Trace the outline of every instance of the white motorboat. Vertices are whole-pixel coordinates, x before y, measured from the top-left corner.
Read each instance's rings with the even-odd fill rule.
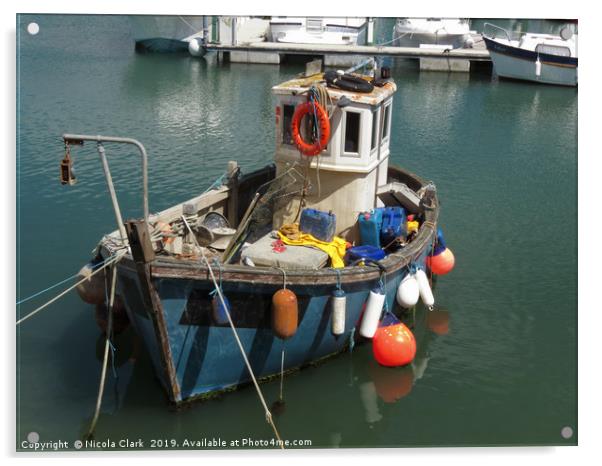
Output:
[[[577,86],[578,51],[577,42],[577,35],[568,27],[562,28],[560,35],[524,33],[515,38],[506,30],[486,22],[483,37],[492,60],[495,72],[499,77],[532,81],[541,83],[571,86]]]
[[[284,17],[274,16],[270,21],[270,30],[269,37],[272,42],[312,44],[353,45],[365,45],[368,22],[366,18],[340,17]]]
[[[392,42],[394,46],[409,47],[420,47],[421,44],[429,44],[444,45],[454,48],[472,47],[473,42],[469,28],[469,24],[467,19],[454,18],[399,18],[396,23],[393,29],[393,33]]]

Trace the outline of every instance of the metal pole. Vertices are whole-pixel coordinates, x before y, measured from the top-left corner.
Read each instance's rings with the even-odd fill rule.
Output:
[[[101,161],[106,180],[114,210],[121,238],[124,243],[127,237],[119,205],[117,199],[116,194],[112,180],[112,177],[109,168],[104,148],[101,142],[97,142],[97,149],[100,156]]]
[[[148,195],[148,169],[147,154],[143,145],[135,139],[118,137],[104,136],[99,135],[95,136],[90,135],[68,134],[63,134],[63,139],[67,140],[94,141],[99,143],[104,142],[114,142],[118,143],[131,144],[136,146],[141,154],[142,164],[143,188],[143,204],[144,220],[148,223],[149,218]],[[120,213],[118,218],[121,218]],[[118,207],[116,213],[118,212]]]
[[[366,41],[366,45],[372,45],[374,41],[374,18],[370,17],[367,17],[367,26]]]
[[[232,44],[230,45],[234,46],[237,45],[237,18],[238,17],[234,16],[231,21],[231,40]]]
[[[203,23],[203,40],[205,46],[209,41],[209,27],[208,18],[207,16],[203,16],[202,25]]]

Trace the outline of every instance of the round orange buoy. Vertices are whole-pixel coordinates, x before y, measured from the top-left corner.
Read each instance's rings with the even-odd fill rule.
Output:
[[[435,274],[440,275],[444,275],[450,272],[454,268],[455,262],[455,258],[452,252],[449,248],[445,248],[440,254],[433,256],[427,256],[426,260],[426,264],[431,270]]]
[[[414,359],[416,352],[416,343],[415,338],[411,331],[402,323],[378,328],[373,338],[372,345],[374,357],[378,363],[384,366],[391,367],[402,366],[408,364]]]
[[[283,339],[287,339],[291,337],[296,333],[298,325],[298,302],[295,293],[288,289],[284,288],[279,290],[273,295],[272,302],[272,328],[277,337]]]
[[[444,335],[449,333],[449,321],[450,319],[449,312],[445,310],[433,310],[427,314],[427,324],[429,329],[434,333],[438,335]]]
[[[318,155],[326,146],[330,137],[330,122],[327,113],[318,102],[306,102],[297,106],[294,113],[291,124],[292,134],[293,140],[298,149],[304,154],[310,156]],[[301,122],[303,117],[308,114],[314,115],[317,119],[319,130],[319,139],[311,143],[304,141],[300,133]]]
[[[411,392],[414,380],[414,374],[411,367],[396,368],[382,367],[375,363],[369,364],[369,374],[374,383],[377,394],[385,403],[393,403],[406,396]]]

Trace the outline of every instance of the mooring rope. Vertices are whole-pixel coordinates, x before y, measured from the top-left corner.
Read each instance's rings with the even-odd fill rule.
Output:
[[[79,275],[79,272],[75,274],[42,290],[31,295],[26,298],[22,299],[16,303],[17,306],[32,299],[50,290],[75,278]],[[94,269],[100,266],[105,262],[111,258],[109,257],[108,259],[104,260],[93,265],[91,268]]]
[[[117,268],[114,263],[112,270],[111,290],[108,305],[108,320],[106,332],[106,337],[103,362],[99,387],[95,411],[93,418],[88,431],[85,437],[87,439],[91,438],[96,426],[99,417],[105,383],[108,361],[109,350],[112,345],[110,341],[112,331],[113,319],[113,307],[115,294],[116,280],[116,274]]]
[[[203,248],[199,245],[195,235],[194,234],[184,216],[181,217],[183,221],[190,233],[196,245],[200,249],[202,258],[207,266],[211,279],[219,297],[222,306],[225,311],[227,317],[235,339],[252,380],[263,408],[264,408],[266,420],[273,430],[279,442],[280,449],[284,449],[284,445],[274,422],[270,411],[265,400],[254,373],[243,347],[231,317],[229,309],[225,302],[224,297],[215,277],[213,270],[210,263],[206,257]]]
[[[90,274],[89,276],[84,278],[62,292],[36,309],[17,321],[15,325],[19,325],[23,322],[39,312],[75,288],[82,283],[90,279],[94,275],[104,269],[108,266],[116,262],[122,258],[126,250],[119,251],[113,256],[105,261],[104,265],[103,265]]]

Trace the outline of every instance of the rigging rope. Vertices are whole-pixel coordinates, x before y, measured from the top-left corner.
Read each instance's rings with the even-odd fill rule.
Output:
[[[231,317],[229,309],[225,302],[224,297],[215,277],[213,269],[205,255],[204,250],[198,243],[196,237],[190,227],[184,216],[181,217],[183,221],[190,233],[196,245],[200,249],[202,258],[207,266],[211,279],[219,297],[222,306],[225,311],[229,324],[233,332],[234,337],[250,375],[265,413],[266,420],[273,430],[279,442],[279,446],[284,450],[284,445],[273,420],[272,415],[268,408],[249,361],[243,347]]]

